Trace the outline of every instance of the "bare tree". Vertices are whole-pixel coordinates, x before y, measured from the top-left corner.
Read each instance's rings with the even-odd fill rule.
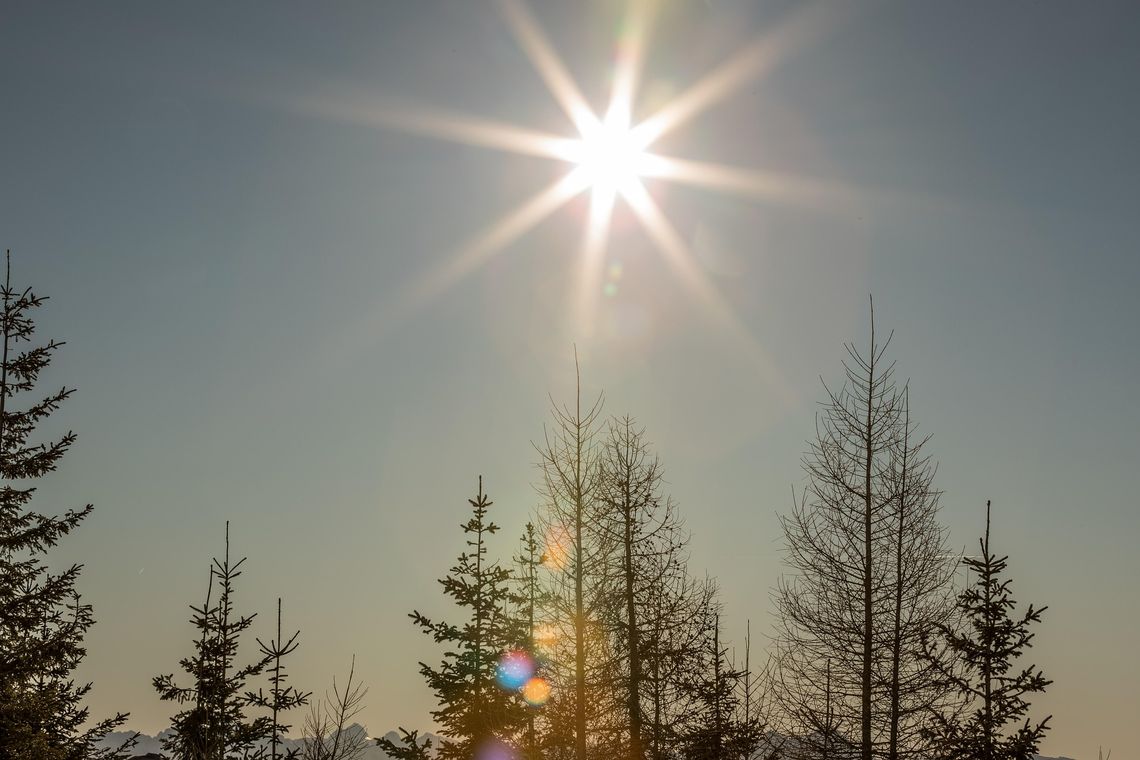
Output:
[[[945,544],[946,531],[937,521],[940,493],[932,485],[937,468],[925,450],[929,437],[917,437],[910,419],[909,386],[902,389],[902,432],[898,448],[890,457],[891,488],[895,495],[893,502],[893,594],[889,641],[890,667],[883,684],[889,697],[888,716],[887,757],[891,760],[929,752],[929,743],[922,736],[929,711],[952,709],[956,697],[939,686],[934,674],[921,657],[923,636],[950,622],[954,614],[952,582],[957,563],[950,560]]]
[[[331,689],[325,692],[322,698],[313,702],[305,722],[301,755],[304,760],[359,760],[372,742],[362,727],[352,721],[364,708],[364,699],[368,691],[367,687],[355,679],[355,655],[353,655],[347,678],[343,687],[339,687],[334,676]]]
[[[622,729],[628,743],[628,758],[641,760],[645,755],[643,700],[647,690],[645,667],[648,647],[655,643],[648,626],[654,622],[651,608],[685,572],[688,538],[673,500],[661,493],[662,471],[659,459],[652,452],[644,432],[630,416],[610,420],[602,461],[601,513],[597,524],[606,543],[614,548],[608,580],[608,615],[614,635],[613,647],[618,659],[615,675],[627,719]]]
[[[935,470],[909,420],[909,394],[894,383],[894,364],[884,357],[891,340],[877,342],[872,307],[870,349],[865,355],[852,345],[846,345],[845,384],[836,392],[824,383],[826,398],[803,464],[808,480],[783,523],[790,576],[781,578],[775,598],[781,616],[778,633],[779,696],[804,741],[820,750],[815,756],[848,757],[853,749],[864,760],[883,753],[892,760],[922,749],[918,728],[921,715],[937,696],[928,673],[918,661],[920,635],[952,613],[948,596],[954,566],[945,559],[944,532],[936,521],[938,494],[931,485]]]
[[[568,680],[572,690],[574,747],[574,760],[586,760],[588,743],[588,701],[592,674],[605,673],[604,668],[589,669],[589,655],[600,656],[603,651],[598,617],[604,600],[603,590],[610,550],[594,528],[600,511],[599,492],[602,481],[598,424],[602,408],[602,397],[583,408],[580,377],[575,354],[577,386],[574,407],[553,405],[554,424],[546,430],[543,442],[537,446],[542,477],[538,489],[546,507],[541,514],[541,522],[546,536],[548,565],[551,570],[551,588],[548,596],[550,624],[566,628],[559,640],[572,642],[573,663]],[[555,667],[563,672],[567,669],[556,659]]]

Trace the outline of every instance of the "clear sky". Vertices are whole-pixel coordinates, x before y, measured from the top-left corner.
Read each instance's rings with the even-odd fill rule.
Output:
[[[465,502],[483,473],[502,530],[496,548],[506,558],[537,499],[530,484],[549,397],[569,399],[576,340],[588,393],[605,390],[609,412],[635,414],[649,430],[693,534],[692,567],[720,577],[730,627],[770,628],[769,592],[780,571],[778,513],[787,509],[823,379],[838,380],[843,341],[866,339],[867,293],[874,293],[879,324],[895,331],[894,355],[936,459],[953,546],[974,547],[988,498],[995,502],[994,544],[1009,555],[1018,599],[1049,605],[1032,656],[1056,682],[1033,712],[1056,714],[1043,751],[1090,759],[1100,743],[1123,758],[1140,755],[1134,723],[1140,713],[1138,448],[1140,99],[1140,7],[1133,3],[1006,2],[837,4],[821,17],[774,2],[661,2],[633,115],[645,117],[757,40],[776,41],[773,63],[660,140],[661,153],[812,180],[826,192],[797,193],[791,179],[761,197],[645,180],[698,274],[738,325],[728,329],[619,202],[603,263],[611,294],[595,299],[592,331],[573,317],[588,200],[576,198],[447,289],[414,290],[482,231],[568,170],[561,162],[451,142],[391,126],[416,108],[435,108],[568,136],[575,133],[494,3],[6,3],[0,13],[0,247],[12,248],[14,278],[51,296],[40,334],[68,340],[44,383],[79,387],[48,431],[75,429],[79,442],[41,492],[41,510],[93,502],[97,511],[57,554],[87,564],[81,587],[98,615],[82,675],[95,680],[94,711],[131,710],[134,728],[155,732],[172,712],[149,684],[191,650],[187,603],[198,601],[228,518],[236,552],[249,556],[238,604],[261,614],[261,636],[277,596],[303,638],[292,668],[299,685],[321,690],[353,654],[371,690],[364,720],[373,731],[427,725],[431,700],[414,663],[437,655],[404,613],[443,610],[435,582],[461,550]],[[535,4],[532,12],[594,108],[606,105],[621,2]]]

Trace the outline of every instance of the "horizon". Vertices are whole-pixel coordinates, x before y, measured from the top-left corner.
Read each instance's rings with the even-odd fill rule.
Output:
[[[950,550],[973,554],[993,501],[993,540],[1021,605],[1047,606],[1028,656],[1054,683],[1031,700],[1030,717],[1054,716],[1039,753],[1090,760],[1099,745],[1124,758],[1140,752],[1127,724],[1140,710],[1140,660],[1132,640],[1140,621],[1140,509],[1135,492],[1140,262],[1134,198],[1140,171],[1140,101],[1128,95],[1140,65],[1135,4],[852,5],[655,2],[629,107],[632,128],[695,91],[708,96],[633,157],[621,159],[627,134],[606,120],[630,32],[625,3],[487,2],[426,5],[346,4],[329,10],[298,3],[195,6],[13,4],[0,31],[7,120],[0,224],[14,284],[47,296],[36,337],[66,341],[36,389],[78,388],[39,434],[79,438],[31,504],[50,514],[93,502],[95,512],[49,556],[53,567],[83,563],[78,587],[96,616],[78,678],[95,683],[87,702],[94,717],[130,711],[130,729],[157,734],[176,710],[150,684],[192,651],[191,615],[229,520],[233,556],[248,558],[236,588],[238,610],[258,615],[244,647],[269,634],[279,596],[286,630],[301,630],[290,679],[318,695],[347,671],[351,654],[369,692],[360,724],[436,731],[433,698],[415,663],[437,661],[441,650],[406,615],[454,616],[436,583],[456,561],[478,476],[493,502],[490,556],[508,564],[523,528],[540,507],[538,453],[554,404],[572,403],[579,359],[583,398],[644,425],[689,533],[689,568],[719,580],[725,636],[739,651],[750,620],[755,655],[767,652],[778,621],[772,598],[785,566],[780,516],[790,513],[825,388],[841,383],[845,343],[868,344],[868,296],[931,457]],[[581,92],[601,136],[576,128],[527,30],[529,17]],[[496,225],[579,168],[577,194],[521,225]]]

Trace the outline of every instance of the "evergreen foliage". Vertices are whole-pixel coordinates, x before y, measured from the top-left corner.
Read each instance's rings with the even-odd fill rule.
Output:
[[[83,567],[74,564],[57,573],[49,572],[45,555],[92,513],[92,504],[56,517],[31,509],[35,481],[52,473],[77,436],[71,431],[52,441],[34,442],[35,430],[71,396],[75,389],[63,388],[19,409],[18,404],[36,385],[39,377],[63,343],[53,340],[31,347],[35,326],[32,314],[47,300],[29,290],[12,288],[9,261],[2,291],[0,381],[0,634],[0,758],[7,760],[73,760],[104,759],[124,756],[132,741],[117,749],[96,749],[94,745],[128,718],[123,713],[88,726],[89,711],[82,703],[92,685],[75,683],[72,674],[86,656],[83,640],[94,621],[92,606],[83,602],[75,586]]]
[[[489,560],[486,539],[500,528],[488,518],[488,510],[492,503],[484,492],[480,475],[477,496],[469,501],[473,514],[462,526],[469,550],[462,553],[448,576],[439,580],[446,596],[469,615],[461,625],[431,620],[417,611],[410,614],[415,624],[438,643],[446,644],[448,649],[440,666],[433,667],[421,662],[420,671],[437,698],[440,707],[432,713],[447,740],[437,749],[441,760],[469,759],[490,742],[512,740],[525,722],[525,708],[518,694],[496,684],[496,672],[500,656],[518,645],[525,635],[508,609],[512,596],[510,571]]]
[[[684,688],[692,701],[692,708],[680,733],[680,745],[683,749],[683,756],[689,760],[748,760],[759,744],[761,727],[756,716],[744,718],[742,710],[741,689],[747,677],[746,671],[738,669],[729,661],[727,648],[721,639],[719,613],[714,609],[707,609],[704,616],[704,626],[698,652],[701,669],[691,675]]]
[[[267,694],[260,689],[256,692],[248,692],[247,696],[251,704],[269,710],[271,724],[269,754],[268,760],[293,760],[300,752],[296,748],[287,750],[281,755],[278,750],[284,735],[288,733],[290,726],[281,722],[281,713],[306,705],[311,693],[298,691],[295,687],[287,684],[287,674],[282,663],[283,659],[294,652],[298,646],[299,631],[294,633],[288,640],[283,638],[281,630],[281,598],[277,602],[277,636],[267,643],[257,639],[261,654],[270,665],[269,672],[270,689]]]
[[[1045,608],[1028,607],[1021,617],[1011,616],[1016,604],[1010,592],[1011,580],[1004,577],[1008,556],[997,557],[990,549],[990,504],[987,500],[986,532],[979,542],[982,555],[962,560],[976,576],[973,585],[963,590],[956,601],[966,627],[959,631],[947,625],[936,626],[937,635],[924,639],[924,658],[939,676],[942,687],[955,692],[964,700],[965,709],[934,712],[928,732],[940,751],[941,760],[1031,760],[1036,756],[1038,745],[1047,730],[1049,717],[1034,725],[1026,716],[1029,706],[1026,696],[1044,691],[1051,682],[1033,665],[1019,667],[1014,664],[1032,645],[1031,623],[1038,623]],[[1015,723],[1010,732],[1005,727]]]
[[[512,597],[517,617],[517,628],[524,634],[520,645],[531,656],[535,666],[534,677],[545,677],[543,665],[545,652],[540,652],[536,640],[537,615],[540,611],[543,594],[539,584],[539,572],[544,556],[541,549],[533,522],[528,522],[520,539],[520,553],[513,558],[518,569],[514,577],[515,587]],[[524,760],[537,760],[541,753],[537,723],[537,706],[532,706],[526,711],[525,730],[520,739],[520,749]]]
[[[237,662],[241,634],[250,628],[256,615],[239,615],[234,611],[234,583],[246,558],[231,563],[229,543],[229,525],[226,521],[225,553],[221,560],[215,558],[211,564],[206,600],[201,607],[192,606],[192,623],[200,634],[194,643],[195,653],[179,662],[181,667],[193,684],[184,688],[176,683],[172,674],[155,676],[153,684],[161,699],[188,706],[171,718],[173,733],[163,741],[163,748],[178,760],[229,760],[233,758],[261,758],[264,754],[263,742],[273,735],[273,722],[268,716],[248,717],[247,710],[257,704],[256,697],[247,690],[247,682],[265,671],[273,658],[263,653],[258,660],[241,666]],[[211,604],[214,588],[218,590],[217,603]]]
[[[431,739],[420,739],[418,730],[409,731],[400,726],[400,742],[396,743],[386,738],[377,739],[377,744],[392,760],[433,760]]]

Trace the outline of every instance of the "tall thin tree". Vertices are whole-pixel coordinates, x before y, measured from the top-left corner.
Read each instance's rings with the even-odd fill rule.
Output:
[[[646,660],[654,640],[649,631],[652,613],[648,606],[684,575],[688,539],[674,502],[661,492],[663,471],[658,457],[652,452],[644,432],[630,416],[611,419],[601,462],[603,483],[599,496],[603,507],[597,522],[606,542],[614,547],[608,592],[612,599],[610,614],[615,635],[614,651],[618,658],[619,689],[627,718],[625,728],[628,738],[628,758],[639,760],[645,756],[643,699],[646,695]]]
[[[598,593],[605,583],[610,547],[603,544],[594,528],[600,507],[598,496],[602,478],[597,425],[603,408],[601,395],[592,405],[583,406],[580,372],[575,351],[576,393],[573,407],[553,405],[554,426],[547,429],[543,443],[537,446],[542,477],[539,491],[545,503],[542,519],[549,545],[547,552],[553,570],[553,587],[549,596],[556,621],[569,623],[567,637],[573,647],[573,661],[569,683],[573,701],[574,760],[586,760],[589,748],[587,710],[591,674],[588,669],[591,650],[589,642],[596,638],[597,616],[601,614],[602,595]]]
[[[269,760],[292,760],[298,753],[297,749],[286,750],[284,754],[279,754],[283,736],[288,733],[290,725],[282,723],[283,713],[307,704],[311,692],[302,692],[287,684],[288,678],[283,662],[284,658],[295,652],[299,645],[297,631],[288,639],[283,638],[281,625],[282,621],[281,602],[279,597],[277,601],[276,636],[267,642],[256,638],[262,656],[269,662],[268,668],[270,688],[267,693],[261,690],[247,694],[251,704],[269,711],[271,723]]]
[[[181,705],[193,704],[172,717],[172,733],[163,740],[164,750],[183,760],[225,760],[250,756],[273,731],[269,716],[252,717],[246,712],[257,703],[246,688],[249,680],[262,674],[272,661],[266,654],[245,665],[238,664],[240,638],[252,625],[257,613],[242,615],[237,613],[234,599],[236,579],[241,576],[245,557],[235,562],[230,559],[229,521],[226,521],[224,556],[212,560],[205,604],[200,607],[191,606],[193,624],[199,630],[194,654],[180,661],[181,668],[190,677],[192,685],[178,686],[172,673],[155,676],[153,684],[161,699]],[[215,604],[210,602],[215,586],[218,591]]]
[[[533,676],[540,677],[544,675],[542,662],[544,658],[536,642],[536,616],[540,611],[542,591],[539,584],[539,571],[544,560],[534,523],[528,521],[520,541],[520,553],[513,558],[518,569],[515,575],[514,601],[520,621],[519,627],[523,632],[522,644],[535,666]],[[536,729],[536,705],[527,710],[525,737],[523,741],[523,756],[528,760],[538,760],[540,753],[539,739]]]
[[[118,757],[129,747],[98,750],[94,745],[128,718],[122,713],[84,728],[90,715],[83,702],[92,684],[76,684],[72,675],[85,656],[84,636],[95,622],[91,605],[84,603],[75,588],[83,566],[74,564],[52,573],[44,559],[51,549],[93,512],[90,504],[55,517],[29,507],[36,489],[33,484],[53,472],[77,437],[70,431],[54,441],[34,442],[35,430],[73,394],[73,389],[63,388],[21,408],[17,404],[31,391],[63,342],[53,340],[31,347],[35,328],[33,314],[47,300],[30,290],[13,288],[8,251],[0,312],[0,480],[0,736],[0,757],[33,760],[70,760]]]
[[[946,619],[952,608],[947,596],[953,572],[943,545],[944,532],[936,520],[938,496],[931,483],[935,469],[923,449],[925,441],[913,434],[907,393],[895,385],[894,364],[885,357],[891,340],[878,341],[872,305],[869,349],[865,354],[848,344],[844,384],[837,392],[824,384],[826,398],[816,423],[816,433],[803,460],[807,483],[783,522],[788,564],[793,572],[781,578],[778,587],[780,696],[788,713],[797,717],[801,732],[836,737],[827,748],[856,746],[862,760],[884,753],[892,760],[923,749],[918,727],[923,710],[937,699],[937,690],[918,660],[918,635]],[[826,700],[818,685],[829,682]]]
[[[1011,581],[1001,576],[1007,571],[1008,557],[994,555],[990,543],[990,501],[986,504],[986,532],[979,540],[981,555],[962,560],[975,574],[975,582],[960,593],[956,601],[966,623],[960,631],[944,623],[924,639],[924,660],[939,676],[942,688],[956,693],[964,700],[966,709],[932,712],[928,733],[944,760],[1033,760],[1051,716],[1035,724],[1026,717],[1029,707],[1028,696],[1043,692],[1051,683],[1035,665],[1018,666],[1014,664],[1032,645],[1031,623],[1039,623],[1046,608],[1030,605],[1019,618],[1011,615],[1017,604],[1010,593]]]
[[[437,642],[449,645],[443,661],[437,668],[420,662],[420,671],[437,698],[440,707],[432,713],[447,740],[440,744],[437,755],[444,760],[470,758],[492,742],[513,740],[524,720],[523,703],[518,693],[499,687],[496,677],[500,656],[511,649],[521,638],[517,623],[508,608],[511,598],[510,571],[488,558],[487,538],[500,529],[487,515],[493,503],[483,491],[483,481],[480,475],[477,496],[469,501],[472,516],[462,525],[469,550],[463,552],[447,577],[438,580],[445,594],[457,605],[467,611],[468,619],[459,625],[430,619],[415,610],[410,615],[416,625]]]

